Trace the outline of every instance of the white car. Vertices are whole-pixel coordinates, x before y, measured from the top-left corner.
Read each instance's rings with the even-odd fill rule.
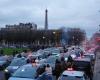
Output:
[[[72,70],[72,68],[69,69],[63,72],[59,78],[57,79],[60,80],[86,80],[84,72],[80,71],[76,71]]]

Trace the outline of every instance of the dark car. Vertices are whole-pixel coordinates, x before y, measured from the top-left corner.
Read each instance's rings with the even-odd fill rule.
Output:
[[[37,80],[37,78],[40,78],[40,76],[39,77],[36,77],[37,76],[37,70],[39,68],[39,66],[37,66],[35,67],[35,66],[32,66],[32,64],[28,64],[21,67],[12,75],[13,76],[8,79],[8,80]],[[43,80],[43,79],[40,79],[40,80]],[[43,76],[41,75],[41,76]],[[42,77],[41,77],[42,78]]]
[[[27,62],[26,58],[14,58],[11,63],[5,70],[6,73],[12,74],[20,67],[26,64],[27,64]]]
[[[87,76],[91,78],[91,77],[93,74],[92,70],[91,61],[89,58],[77,58],[79,59],[75,59],[74,62],[75,69],[79,71],[84,71]]]
[[[0,68],[1,68],[5,69],[10,63],[10,61],[8,57],[9,56],[1,56],[0,59]]]
[[[91,66],[91,60],[88,58],[76,58],[78,59],[74,59],[74,65],[76,66],[77,70],[83,70],[89,66]]]

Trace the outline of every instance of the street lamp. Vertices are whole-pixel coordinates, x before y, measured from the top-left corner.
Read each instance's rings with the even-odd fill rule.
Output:
[[[56,44],[56,32],[55,31],[53,32],[54,38],[54,44]]]
[[[45,38],[47,37],[43,36],[42,39],[43,37],[43,44],[45,44]]]
[[[47,38],[43,36],[42,38],[44,39]]]
[[[74,44],[74,36],[72,37],[73,41],[73,46]]]
[[[55,32],[54,30],[53,34],[57,33]]]

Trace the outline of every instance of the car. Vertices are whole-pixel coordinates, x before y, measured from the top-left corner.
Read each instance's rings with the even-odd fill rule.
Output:
[[[76,71],[71,69],[73,68],[66,70],[65,70],[58,79],[59,80],[86,80],[85,75],[85,73],[81,71]]]
[[[0,59],[0,68],[5,69],[10,63],[9,57],[7,56],[1,56]]]
[[[49,56],[48,58],[41,61],[40,60],[40,64],[46,64],[44,65],[48,64],[52,67],[54,68],[56,60],[56,59],[60,59],[59,58],[58,56]]]
[[[91,62],[90,58],[87,58],[79,57],[75,59],[74,60],[74,64],[77,68],[77,70],[82,70],[83,71],[90,66],[91,66]]]
[[[84,54],[84,57],[89,58],[93,61],[95,61],[95,54],[91,53],[88,53]]]
[[[92,59],[91,60],[91,64],[93,69],[94,69],[95,60],[96,58],[94,53],[87,53],[83,55],[85,56],[84,57]]]
[[[14,58],[11,63],[5,70],[6,74],[10,74],[11,75],[20,67],[26,64],[27,64],[27,60],[24,58]]]
[[[25,65],[24,65],[17,70],[12,76],[13,77],[11,77],[7,80],[35,80],[43,75],[42,74],[41,72],[41,76],[37,77],[36,78],[37,74],[37,68],[38,70],[39,66],[35,66],[35,67],[31,65],[33,64],[27,64]]]
[[[34,54],[30,57],[34,57],[33,58],[41,60],[41,59],[45,59],[45,56],[42,54]]]
[[[80,57],[76,59],[74,59],[74,65],[76,70],[79,71],[84,71],[88,78],[92,78],[91,77],[93,74],[93,72],[90,58]]]

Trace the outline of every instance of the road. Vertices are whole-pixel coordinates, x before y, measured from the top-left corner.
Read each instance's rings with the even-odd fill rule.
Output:
[[[96,55],[96,57],[94,69],[94,73],[93,80],[100,80],[100,52],[97,52]]]

